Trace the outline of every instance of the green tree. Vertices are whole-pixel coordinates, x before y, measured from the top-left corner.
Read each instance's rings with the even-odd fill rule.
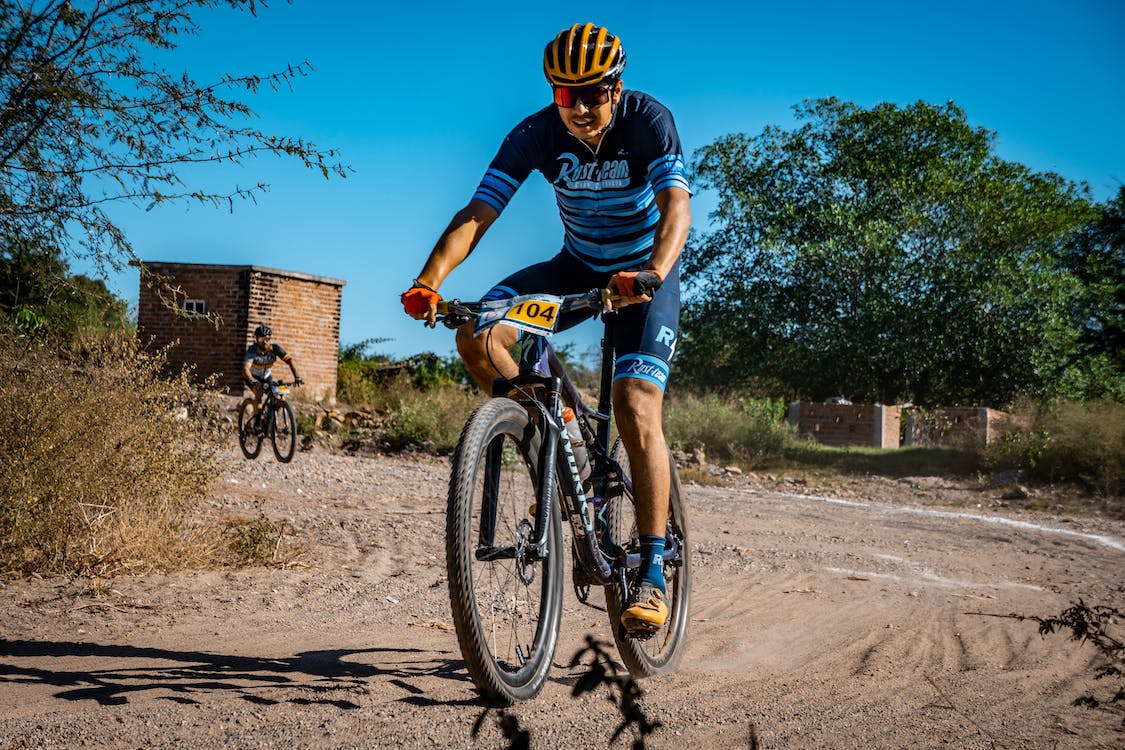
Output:
[[[718,191],[714,231],[692,238],[683,261],[688,279],[679,370],[681,379],[707,386],[754,386],[784,397],[822,398],[840,394],[863,401],[934,403],[1001,404],[1017,392],[1050,393],[1072,365],[1078,334],[1070,311],[1082,283],[1057,260],[1093,211],[1085,189],[1049,173],[1038,173],[994,155],[994,133],[970,126],[963,111],[954,104],[879,105],[868,110],[831,98],[807,102],[795,109],[804,124],[791,132],[768,126],[759,136],[729,135],[700,150],[693,165],[700,185]]]
[[[20,321],[31,321],[35,329],[69,338],[81,331],[103,332],[130,329],[126,303],[111,293],[102,280],[71,274],[58,249],[46,249],[24,241],[17,241],[0,248],[0,322],[25,330],[29,327]]]
[[[1090,221],[1072,245],[1064,250],[1062,264],[1083,283],[1083,292],[1075,302],[1074,319],[1080,331],[1080,348],[1076,358],[1079,362],[1070,372],[1072,391],[1087,398],[1110,398],[1125,402],[1125,187],[1121,187],[1115,198],[1098,207],[1098,216]]]
[[[241,163],[263,153],[295,158],[328,176],[332,172],[344,177],[346,169],[333,161],[336,153],[297,139],[265,133],[251,125],[255,113],[236,97],[261,89],[288,86],[311,69],[306,62],[269,75],[226,76],[205,84],[196,83],[188,73],[172,73],[159,63],[160,55],[176,48],[179,37],[198,31],[192,15],[202,9],[224,6],[254,13],[263,0],[117,0],[25,2],[0,0],[0,247],[23,241],[49,255],[57,249],[67,256],[92,258],[98,267],[118,267],[135,258],[125,233],[102,209],[119,200],[150,208],[171,201],[192,201],[230,207],[235,199],[253,198],[265,185],[219,193],[188,186],[181,177],[182,167],[204,163]]]

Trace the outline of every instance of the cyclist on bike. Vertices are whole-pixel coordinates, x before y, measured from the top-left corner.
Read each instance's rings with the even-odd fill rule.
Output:
[[[255,410],[254,414],[255,424],[261,411],[265,393],[265,386],[271,378],[273,365],[279,359],[287,363],[291,371],[296,385],[300,385],[304,382],[297,371],[294,359],[280,344],[272,343],[272,330],[270,326],[263,324],[256,326],[254,333],[255,341],[247,350],[243,358],[243,373],[246,385],[253,391],[255,398],[254,404]]]
[[[554,187],[564,230],[563,249],[553,258],[524,268],[496,284],[483,299],[500,299],[528,293],[571,294],[599,287],[621,298],[605,306],[621,309],[614,329],[616,358],[612,395],[618,428],[633,470],[635,509],[645,562],[621,619],[628,632],[638,634],[659,631],[668,615],[662,566],[670,483],[669,456],[662,428],[663,395],[678,334],[679,300],[679,258],[690,227],[690,192],[680,141],[670,111],[648,94],[622,88],[625,53],[618,37],[588,22],[562,30],[545,48],[543,66],[555,102],[525,119],[507,135],[469,203],[454,215],[410,289],[400,295],[406,313],[433,326],[442,282],[467,257],[533,169],[540,171]],[[457,347],[468,369],[486,393],[497,376],[514,377],[519,369],[507,351],[520,334],[504,326],[476,339],[470,323],[457,331]],[[580,313],[560,321],[560,331],[590,317]]]

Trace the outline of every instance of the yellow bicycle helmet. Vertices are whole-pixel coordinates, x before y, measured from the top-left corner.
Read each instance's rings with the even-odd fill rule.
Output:
[[[625,63],[625,53],[620,40],[604,28],[587,23],[577,24],[560,32],[546,47],[544,54],[544,73],[552,86],[576,87],[616,80],[621,76]]]

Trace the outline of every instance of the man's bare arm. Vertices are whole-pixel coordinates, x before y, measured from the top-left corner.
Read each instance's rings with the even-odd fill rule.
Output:
[[[438,289],[452,270],[467,258],[499,214],[491,206],[474,198],[463,208],[456,213],[436,243],[417,280],[435,290]]]

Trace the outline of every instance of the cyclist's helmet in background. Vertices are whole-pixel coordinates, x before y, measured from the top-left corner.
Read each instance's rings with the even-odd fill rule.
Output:
[[[625,64],[625,53],[619,39],[602,27],[587,23],[577,24],[562,31],[546,47],[544,54],[544,74],[551,85],[574,87],[615,81],[621,77]]]
[[[258,325],[254,332],[255,338],[268,337],[272,337],[272,329],[267,325]]]

